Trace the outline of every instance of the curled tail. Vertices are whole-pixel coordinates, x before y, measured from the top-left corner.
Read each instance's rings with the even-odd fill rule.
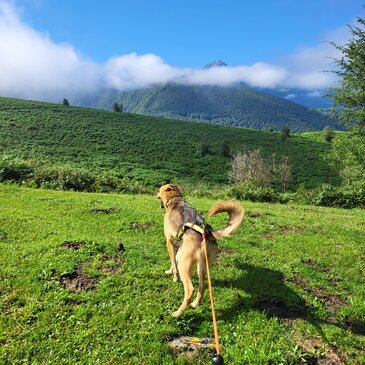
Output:
[[[211,231],[213,235],[216,239],[222,239],[231,235],[239,228],[241,224],[243,219],[244,213],[243,209],[239,203],[235,201],[219,201],[213,205],[208,212],[209,216],[212,216],[222,212],[227,212],[229,215],[229,221],[226,227]]]

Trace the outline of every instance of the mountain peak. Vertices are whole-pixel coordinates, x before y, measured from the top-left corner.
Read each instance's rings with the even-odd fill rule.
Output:
[[[213,67],[224,67],[228,65],[224,62],[220,60],[216,60],[204,66],[204,69],[209,69]]]

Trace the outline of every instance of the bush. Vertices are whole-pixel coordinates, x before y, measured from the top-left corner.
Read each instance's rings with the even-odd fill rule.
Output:
[[[8,156],[3,156],[0,160],[0,182],[8,181],[12,181],[17,182],[25,180],[32,170],[30,166],[26,161],[16,158],[12,158]]]
[[[302,191],[299,195],[299,199],[302,203],[322,206],[333,207],[345,208],[349,209],[358,207],[361,208],[365,208],[365,182],[359,183],[345,186],[337,187],[327,184],[322,185],[320,188],[309,191]]]
[[[242,183],[244,184],[239,184],[235,185],[228,190],[228,195],[234,198],[241,200],[249,200],[255,202],[279,202],[280,200],[279,194],[274,192],[273,188],[267,187],[256,187],[250,184],[246,184]]]

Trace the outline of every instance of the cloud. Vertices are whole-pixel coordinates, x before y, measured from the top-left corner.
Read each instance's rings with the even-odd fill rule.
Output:
[[[46,99],[51,100],[57,97],[85,92],[87,90],[96,90],[100,79],[100,66],[91,61],[84,58],[69,44],[56,44],[46,34],[38,32],[21,22],[14,8],[6,3],[0,1],[0,94],[8,96]]]
[[[312,91],[308,93],[307,92],[307,96],[312,97],[321,97],[323,96],[323,92],[319,90],[316,90]]]
[[[287,94],[284,98],[284,99],[291,100],[297,98],[298,95],[294,93],[291,93]]]
[[[333,86],[336,81],[335,74],[323,71],[333,68],[331,57],[337,58],[339,54],[337,49],[328,43],[323,42],[314,47],[302,47],[274,63],[258,62],[254,64],[231,67],[214,67],[207,69],[173,67],[164,62],[162,58],[154,54],[139,55],[134,53],[112,57],[105,64],[99,64],[85,57],[70,44],[54,42],[49,35],[38,31],[21,21],[15,7],[0,0],[0,95],[48,100],[58,100],[63,97],[74,97],[91,93],[103,88],[111,88],[122,90],[147,87],[159,83],[171,82],[189,85],[227,85],[242,82],[254,87],[274,88],[279,87],[308,89],[308,92]],[[342,28],[326,35],[327,39],[342,42],[348,39],[348,28]]]

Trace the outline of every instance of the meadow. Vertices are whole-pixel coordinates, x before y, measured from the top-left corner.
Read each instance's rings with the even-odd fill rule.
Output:
[[[193,185],[202,184],[206,187],[221,187],[229,183],[228,173],[232,160],[231,156],[240,151],[260,148],[264,156],[280,160],[282,156],[288,156],[292,171],[290,189],[295,190],[300,186],[306,188],[315,188],[324,183],[338,183],[337,172],[329,164],[325,157],[331,145],[316,137],[319,133],[301,135],[293,134],[286,140],[282,142],[280,132],[273,132],[180,121],[134,114],[108,111],[6,98],[0,98],[0,182],[2,166],[9,167],[14,160],[26,161],[23,167],[24,176],[17,170],[8,179],[17,181],[35,180],[37,185],[52,186],[58,171],[66,171],[63,175],[72,175],[77,170],[81,180],[88,180],[84,185],[69,187],[75,190],[104,191],[108,189],[116,191],[128,191],[133,184],[154,188],[166,182],[173,181]],[[95,182],[96,178],[105,177],[102,182]]]
[[[166,344],[178,336],[212,337],[211,315],[207,291],[200,308],[187,310],[179,319],[170,315],[180,304],[183,294],[182,283],[175,283],[164,272],[169,266],[164,240],[162,220],[163,214],[154,195],[95,194],[23,188],[10,184],[0,184],[0,364],[208,364],[212,355],[204,350],[196,354],[172,351]],[[212,269],[213,286],[223,355],[227,364],[365,364],[365,292],[364,273],[365,211],[360,209],[345,210],[319,207],[241,202],[245,210],[245,223],[233,237],[219,242],[219,259]],[[187,201],[206,214],[214,199],[187,196]],[[219,216],[209,221],[215,228],[225,224],[225,216]]]

